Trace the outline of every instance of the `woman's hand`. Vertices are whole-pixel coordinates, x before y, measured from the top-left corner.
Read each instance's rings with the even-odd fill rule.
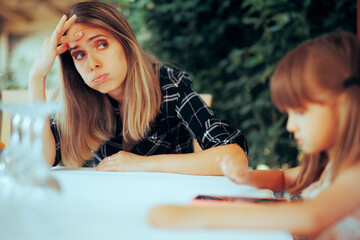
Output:
[[[121,151],[109,157],[105,158],[100,162],[96,168],[97,171],[112,171],[133,172],[145,172],[146,170],[146,166],[149,162],[145,160],[146,157],[138,155],[128,152],[125,151]]]
[[[74,15],[69,19],[64,15],[59,22],[51,36],[45,39],[41,50],[30,71],[30,77],[32,81],[36,79],[40,80],[44,80],[52,68],[56,57],[65,52],[69,47],[67,43],[80,40],[84,34],[82,32],[78,32],[78,33],[72,36],[63,36],[64,33],[73,25],[76,20],[76,15]]]
[[[250,177],[250,175],[248,169],[244,168],[244,164],[235,159],[230,157],[229,155],[225,155],[225,156],[216,158],[218,159],[215,160],[218,161],[225,176],[226,176],[230,179],[235,183],[240,184],[245,184],[249,183]]]

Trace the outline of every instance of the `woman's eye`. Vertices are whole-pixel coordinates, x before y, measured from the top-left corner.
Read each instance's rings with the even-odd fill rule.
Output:
[[[100,49],[103,49],[107,47],[109,45],[105,42],[101,43],[98,45],[99,50]]]
[[[74,58],[77,60],[79,60],[83,58],[85,54],[83,53],[76,53],[75,55],[74,53]]]

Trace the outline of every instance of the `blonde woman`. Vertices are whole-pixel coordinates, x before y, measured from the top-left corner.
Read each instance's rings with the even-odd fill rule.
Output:
[[[44,155],[51,166],[59,164],[72,167],[93,166],[102,171],[145,171],[213,175],[221,175],[222,171],[215,159],[216,155],[228,153],[245,169],[247,168],[247,143],[241,131],[216,118],[213,112],[192,89],[192,83],[187,74],[183,71],[162,66],[156,59],[143,51],[139,45],[133,32],[125,18],[114,8],[106,4],[98,2],[81,2],[72,6],[67,15],[62,17],[52,36],[45,40],[43,48],[32,68],[29,81],[29,100],[34,101],[45,101],[45,79],[52,67],[56,56],[60,56],[63,79],[61,83],[60,98],[62,105],[61,111],[52,118],[45,128]],[[204,151],[193,154],[192,138],[195,137]]]

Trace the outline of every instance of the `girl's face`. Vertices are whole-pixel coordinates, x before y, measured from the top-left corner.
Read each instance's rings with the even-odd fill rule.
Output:
[[[294,133],[294,137],[299,145],[305,153],[310,154],[325,151],[330,152],[335,142],[338,123],[337,112],[335,104],[327,104],[307,103],[304,109],[290,109],[287,111],[288,115],[288,119],[286,127],[288,132]]]
[[[123,84],[127,74],[128,68],[126,55],[122,45],[120,43],[112,34],[102,28],[81,24],[74,24],[69,30],[67,34],[69,36],[81,32],[83,33],[83,37],[78,41],[69,43],[69,50],[74,62],[76,68],[86,84],[93,89],[105,94],[105,92],[116,99],[121,98],[123,91]]]

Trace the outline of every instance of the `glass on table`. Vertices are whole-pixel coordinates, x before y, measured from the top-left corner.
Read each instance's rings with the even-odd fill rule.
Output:
[[[51,114],[55,113],[59,108],[59,104],[55,102],[39,102],[35,103],[27,103],[21,104],[17,103],[7,104],[2,104],[1,109],[9,114],[12,120],[12,129],[10,138],[8,143],[1,155],[0,162],[0,194],[5,195],[20,193],[26,189],[30,191],[49,190],[60,191],[60,185],[49,173],[49,167],[44,159],[42,135],[45,119]]]

